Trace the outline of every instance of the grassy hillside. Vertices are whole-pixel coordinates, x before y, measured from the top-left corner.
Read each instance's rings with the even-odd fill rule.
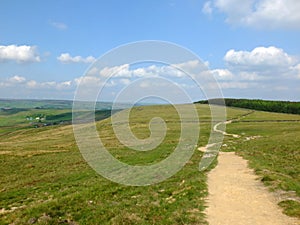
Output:
[[[198,164],[203,153],[196,151],[189,163],[181,171],[171,178],[161,183],[145,187],[130,187],[117,184],[105,179],[94,172],[83,159],[76,146],[73,135],[71,126],[61,126],[59,127],[45,127],[38,129],[27,129],[13,131],[0,136],[1,148],[0,158],[1,162],[1,208],[7,210],[1,216],[2,223],[24,224],[31,220],[41,224],[43,220],[49,220],[49,224],[56,224],[63,221],[75,221],[79,224],[193,224],[205,223],[203,212],[205,205],[204,199],[207,194],[206,175],[198,171]],[[177,115],[172,106],[148,106],[135,108],[131,114],[131,127],[138,137],[146,137],[149,133],[147,124],[153,116],[161,116],[167,121],[168,129],[168,134],[162,145],[152,151],[143,153],[126,149],[116,139],[113,134],[109,119],[98,122],[99,134],[113,155],[122,161],[137,165],[153,163],[163,159],[171,153],[177,142],[180,126]],[[210,125],[209,121],[210,117],[209,108],[205,106],[197,106],[202,124],[199,145],[204,145],[207,141]],[[244,114],[246,110],[229,109],[229,118]]]
[[[102,177],[89,167],[80,154],[74,139],[72,126],[68,125],[21,129],[17,126],[13,130],[8,123],[7,127],[2,126],[0,136],[0,159],[1,163],[0,202],[0,224],[154,224],[205,224],[205,199],[207,195],[206,174],[198,171],[198,165],[203,153],[197,150],[184,168],[174,176],[161,183],[144,187],[131,187],[114,183]],[[271,187],[292,190],[299,196],[299,181],[295,174],[299,169],[300,162],[299,155],[298,122],[274,122],[274,120],[300,120],[300,116],[283,114],[263,113],[242,109],[228,108],[227,113],[227,119],[242,117],[241,121],[228,125],[228,132],[237,133],[243,136],[239,139],[226,138],[223,150],[230,151],[235,151],[247,158],[265,182],[264,176],[271,177]],[[110,118],[97,122],[98,133],[105,145],[114,156],[124,162],[134,165],[149,165],[166,158],[173,150],[178,140],[180,131],[180,123],[178,115],[171,105],[137,107],[132,110],[130,116],[130,126],[135,135],[141,139],[149,136],[148,124],[151,118],[159,116],[165,119],[168,129],[167,135],[162,144],[152,151],[142,152],[130,150],[121,144],[114,135]],[[201,131],[198,146],[204,146],[207,142],[211,127],[210,120],[210,111],[208,105],[197,105],[201,127]],[[295,202],[284,202],[286,209],[297,215],[297,206],[292,206]],[[260,135],[260,138],[247,141],[248,137]],[[5,117],[8,122],[16,115],[12,114]],[[258,120],[267,121],[270,117],[272,122],[255,122]],[[245,117],[240,116],[250,114]]]
[[[17,130],[21,128],[25,129],[28,128],[37,128],[47,126],[67,124],[71,124],[72,120],[72,109],[29,109],[13,108],[15,109],[0,111],[0,134],[9,130]],[[118,109],[113,111],[109,110],[95,110],[95,120],[99,121],[106,118],[119,111]],[[84,119],[91,112],[86,112],[82,111],[84,112],[79,112],[81,118]]]

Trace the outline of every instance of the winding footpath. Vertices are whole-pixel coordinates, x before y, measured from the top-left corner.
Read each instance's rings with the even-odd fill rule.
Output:
[[[208,173],[208,186],[209,194],[207,202],[208,203],[208,207],[205,212],[207,216],[207,220],[210,225],[292,225],[299,225],[300,221],[294,218],[289,217],[283,214],[281,209],[277,204],[275,196],[267,190],[267,189],[258,179],[253,170],[248,168],[247,161],[231,152],[220,152],[218,156],[218,165],[213,170]],[[223,133],[225,135],[229,135],[238,138],[238,135]],[[224,132],[217,130],[217,126],[213,129],[218,132]],[[232,121],[228,121],[225,123],[229,123]]]

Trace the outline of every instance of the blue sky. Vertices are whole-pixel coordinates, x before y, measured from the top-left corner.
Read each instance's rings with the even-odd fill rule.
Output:
[[[225,97],[294,100],[300,100],[300,30],[300,0],[247,0],[243,1],[233,0],[189,0],[181,1],[177,0],[131,1],[32,1],[2,0],[0,4],[0,98],[32,98],[55,99],[73,99],[76,87],[91,64],[96,59],[117,46],[132,42],[144,40],[160,40],[175,43],[189,49],[198,55],[207,65],[218,81]],[[120,90],[120,86],[111,85],[107,91],[112,93],[101,100],[111,101],[116,93]],[[121,80],[123,85],[127,85],[132,81],[129,74]],[[170,76],[170,79],[184,86],[184,81],[180,82]],[[198,100],[197,96],[193,95],[193,100]]]

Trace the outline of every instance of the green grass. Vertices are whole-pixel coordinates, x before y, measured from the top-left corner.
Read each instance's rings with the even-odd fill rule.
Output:
[[[6,112],[1,111],[0,114],[0,125],[1,127],[6,126],[6,127],[17,126],[27,126],[31,124],[31,123],[38,122],[37,120],[36,122],[36,117],[39,116],[44,115],[46,118],[46,120],[43,120],[43,122],[47,122],[47,117],[48,116],[55,116],[63,118],[63,114],[64,116],[67,112],[69,114],[68,118],[64,118],[71,121],[71,117],[72,118],[70,109],[25,109],[21,110],[17,110],[19,111],[11,110],[13,111],[10,110]],[[32,120],[27,120],[28,117],[32,117]]]
[[[284,207],[284,213],[290,216],[296,217],[300,218],[300,203],[296,201],[290,200],[284,200],[283,202],[282,200],[279,204],[283,209]]]
[[[5,213],[0,213],[0,224],[26,224],[35,222],[34,224],[200,224],[206,224],[204,212],[207,194],[206,173],[198,172],[198,165],[203,153],[196,150],[190,160],[181,171],[163,182],[145,187],[131,187],[114,183],[102,177],[89,167],[82,157],[77,147],[71,125],[24,129],[18,122],[22,124],[21,119],[16,122],[10,121],[24,116],[28,111],[2,116],[2,123],[5,119],[9,124],[0,127],[0,171],[1,175],[0,190],[0,209],[6,209]],[[265,175],[274,176],[273,170],[285,176],[277,175],[274,179],[282,184],[275,187],[275,182],[270,181],[272,187],[298,191],[299,179],[291,171],[298,172],[299,156],[298,150],[292,151],[293,147],[299,146],[299,141],[295,138],[299,131],[299,123],[284,123],[276,129],[278,123],[273,122],[259,123],[242,122],[228,125],[228,132],[243,134],[243,138],[238,140],[227,138],[228,145],[227,150],[234,150],[249,160],[258,173],[262,175],[267,171],[272,171]],[[164,159],[172,152],[178,140],[180,128],[180,121],[175,109],[170,105],[136,107],[131,111],[130,124],[133,133],[141,139],[149,136],[148,124],[151,118],[159,116],[165,119],[168,129],[167,135],[160,146],[153,150],[145,152],[133,151],[124,146],[118,141],[113,132],[110,117],[97,123],[98,132],[105,145],[114,156],[124,162],[134,165],[149,165]],[[211,126],[210,121],[211,117],[208,105],[196,105],[200,120],[201,130],[198,146],[204,146],[207,142]],[[227,108],[228,119],[236,118],[251,112],[250,110]],[[261,135],[262,138],[244,142],[245,136]],[[295,206],[288,202],[289,212],[294,215]],[[291,142],[283,141],[284,134]],[[256,115],[250,113],[249,117]],[[255,157],[254,153],[261,157]],[[284,119],[284,115],[279,116]],[[286,162],[290,162],[283,167]]]
[[[37,221],[37,224],[43,224],[47,219],[46,224],[57,224],[64,221],[75,221],[79,224],[206,224],[203,212],[205,205],[205,199],[207,195],[206,174],[198,172],[198,164],[202,156],[202,152],[196,151],[191,159],[183,169],[172,177],[161,183],[144,187],[130,187],[117,184],[102,177],[94,172],[83,159],[75,143],[71,126],[54,126],[35,129],[17,129],[0,136],[1,147],[0,156],[1,164],[0,207],[8,210],[18,207],[13,211],[1,214],[1,223],[6,224],[12,223],[19,224],[25,224],[29,221]],[[145,165],[157,162],[168,156],[173,150],[178,140],[180,127],[179,117],[172,106],[146,106],[134,108],[131,113],[130,122],[132,130],[138,137],[143,138],[149,135],[148,123],[152,117],[159,116],[165,119],[168,127],[168,133],[162,144],[156,149],[143,153],[130,150],[119,143],[113,133],[110,119],[98,122],[99,134],[112,154],[124,162],[135,165]],[[210,112],[208,107],[197,105],[201,123],[201,133],[198,145],[206,145],[210,128]],[[229,109],[229,117],[245,114],[245,110]]]
[[[15,109],[4,111],[0,111],[0,133],[10,132],[14,130],[17,130],[21,128],[28,128],[46,126],[52,125],[67,124],[71,124],[72,120],[72,110],[70,109],[29,109],[13,108]],[[113,110],[115,111],[107,110],[95,110],[95,120],[99,121],[111,116],[111,115],[120,110]],[[78,112],[79,116],[77,117],[84,119],[91,112],[87,112],[81,111],[83,112]]]

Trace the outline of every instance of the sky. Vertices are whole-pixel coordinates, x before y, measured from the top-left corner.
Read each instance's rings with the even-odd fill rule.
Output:
[[[139,84],[140,88],[151,87],[162,92],[170,92],[170,88],[164,88],[171,84],[184,89],[193,101],[203,99],[191,82],[169,65],[159,63],[132,65],[127,64],[109,65],[93,75],[93,79],[88,79],[94,63],[101,61],[101,57],[119,46],[146,40],[154,40],[172,43],[189,50],[199,57],[210,72],[208,76],[214,76],[222,92],[224,97],[287,100],[300,101],[300,0],[183,0],[123,1],[119,0],[101,1],[80,1],[62,0],[58,1],[18,0],[1,0],[0,5],[0,98],[33,99],[73,99],[78,85],[86,84],[88,89],[90,85],[103,83],[107,77],[104,72],[117,70],[118,76],[106,83],[105,93],[99,100],[112,102],[121,91],[136,80],[144,78]],[[193,61],[177,62],[185,67],[194,66]],[[157,76],[166,77],[166,81],[158,80]]]

